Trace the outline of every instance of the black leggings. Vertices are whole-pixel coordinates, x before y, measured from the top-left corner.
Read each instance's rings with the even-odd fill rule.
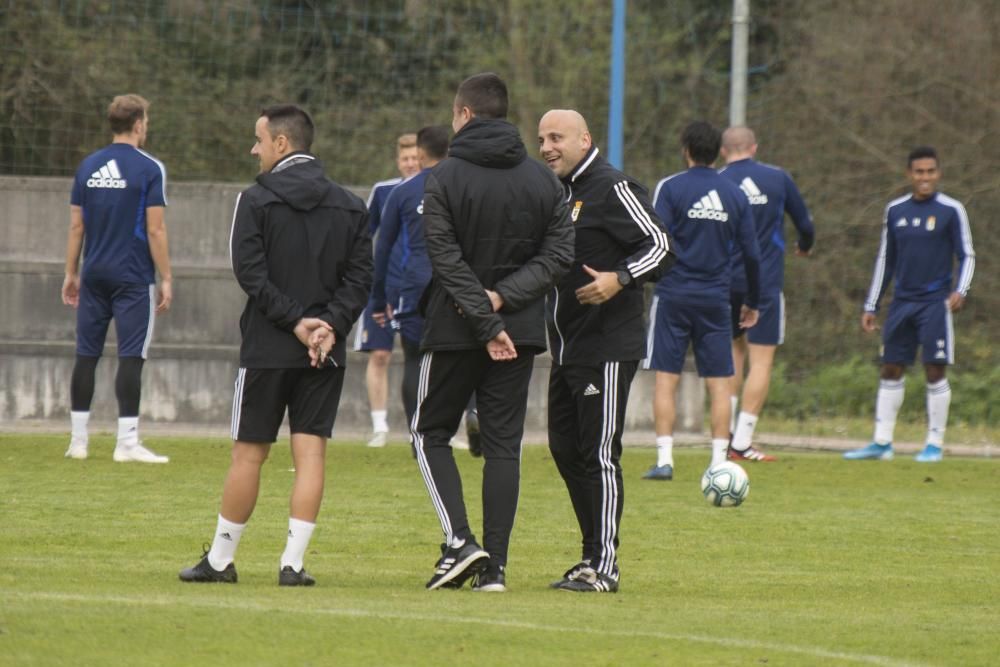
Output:
[[[119,417],[138,417],[139,407],[141,395],[141,375],[144,359],[137,357],[125,357],[118,360],[118,369],[115,381],[115,391],[119,407]],[[99,357],[77,355],[71,379],[71,409],[75,412],[89,412],[95,389],[95,381],[96,369]]]

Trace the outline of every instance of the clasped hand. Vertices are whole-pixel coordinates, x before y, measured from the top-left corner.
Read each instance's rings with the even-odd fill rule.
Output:
[[[307,347],[311,366],[318,367],[326,363],[327,358],[336,341],[336,334],[328,323],[318,318],[307,317],[299,320],[294,329],[295,335],[302,344]]]

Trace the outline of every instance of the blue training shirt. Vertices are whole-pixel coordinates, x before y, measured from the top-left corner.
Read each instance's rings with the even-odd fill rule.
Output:
[[[163,163],[144,151],[126,143],[114,143],[85,157],[76,173],[71,196],[71,204],[83,208],[84,242],[82,280],[94,279],[119,284],[153,284],[155,280],[155,267],[150,253],[146,225],[147,221],[146,208],[166,205],[166,171]]]
[[[391,191],[405,179],[397,177],[375,183],[370,191],[367,203],[369,211],[369,229],[371,237],[375,239],[380,226],[382,212]],[[392,250],[387,278],[388,288],[394,292],[398,289],[402,279],[402,248],[394,246]]]
[[[695,301],[716,300],[728,303],[730,298],[732,254],[737,247],[743,254],[748,287],[745,302],[751,308],[758,308],[760,291],[759,274],[759,253],[750,206],[745,195],[737,186],[710,167],[696,166],[658,182],[654,195],[654,209],[666,226],[674,241],[672,248],[678,257],[676,263],[657,283],[656,294],[678,301]]]
[[[808,209],[795,183],[784,169],[747,158],[735,161],[720,170],[721,174],[739,186],[747,196],[753,216],[760,253],[761,268],[760,272],[761,294],[774,295],[782,290],[784,278],[784,255],[785,251],[784,218],[788,212],[798,233],[798,246],[804,253],[811,249],[814,239],[814,226]],[[746,292],[746,283],[741,252],[734,254],[732,286],[733,292]]]
[[[399,294],[399,302],[393,305],[397,317],[416,312],[419,300],[431,277],[431,266],[425,243],[422,222],[424,186],[429,168],[421,171],[394,188],[387,199],[381,215],[380,230],[375,248],[375,262],[371,303],[373,310],[384,310],[387,299],[387,277],[393,263],[392,255],[401,247]]]
[[[964,207],[960,202],[942,193],[936,193],[925,200],[917,200],[910,194],[891,201],[885,209],[880,246],[869,291],[864,306],[866,312],[875,312],[891,278],[895,274],[894,295],[895,300],[923,302],[946,299],[952,290],[966,296],[970,287],[975,265],[975,256],[968,217]],[[957,281],[953,277],[953,256],[959,259],[959,269]]]

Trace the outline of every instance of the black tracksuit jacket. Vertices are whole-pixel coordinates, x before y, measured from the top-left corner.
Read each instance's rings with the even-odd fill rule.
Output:
[[[235,277],[249,297],[240,320],[242,339],[239,364],[245,368],[293,368],[310,366],[307,350],[292,331],[302,317],[318,317],[333,326],[337,341],[331,353],[332,362],[342,367],[346,361],[346,337],[367,302],[372,277],[372,249],[367,227],[367,210],[363,201],[326,177],[322,163],[311,155],[296,152],[277,163],[270,173],[259,174],[254,185],[238,195],[231,232],[231,256]]]
[[[677,259],[671,249],[672,242],[649,201],[647,189],[609,164],[594,145],[568,176],[563,179],[569,207],[576,231],[575,258],[572,269],[549,294],[547,314],[551,354],[555,363],[592,365],[605,362],[639,360],[645,357],[644,307],[642,285],[649,281],[656,281]],[[597,271],[628,271],[632,277],[631,283],[609,300],[599,305],[582,305],[574,292],[594,279],[582,269],[584,264]]]
[[[572,264],[574,233],[560,182],[545,165],[528,158],[517,128],[504,120],[472,118],[453,138],[448,158],[436,165],[426,177],[423,207],[424,233],[433,276],[422,300],[422,313],[426,319],[421,346],[422,350],[461,350],[481,348],[504,329],[517,347],[537,352],[545,349],[544,296]],[[495,314],[484,289],[496,290],[504,299],[504,307]]]

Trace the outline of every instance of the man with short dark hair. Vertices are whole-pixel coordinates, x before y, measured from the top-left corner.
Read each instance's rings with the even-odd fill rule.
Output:
[[[425,319],[417,407],[412,426],[418,462],[445,536],[444,551],[426,588],[458,587],[475,574],[474,590],[488,592],[506,591],[505,567],[518,496],[521,440],[534,355],[545,350],[544,296],[571,267],[574,235],[560,182],[545,166],[529,159],[517,128],[505,120],[508,103],[506,85],[496,74],[488,73],[471,76],[460,85],[453,104],[453,138],[448,158],[439,163],[426,177],[423,215],[424,231],[433,277],[423,299]],[[459,473],[449,444],[472,392],[476,392],[483,458],[483,497],[484,551],[469,527]]]
[[[754,133],[748,126],[729,127],[723,134],[721,152],[727,165],[719,172],[738,185],[748,198],[761,254],[761,297],[759,322],[747,332],[738,325],[740,309],[745,298],[746,282],[743,276],[742,257],[737,253],[733,268],[731,295],[733,314],[733,352],[735,371],[732,386],[731,409],[731,430],[733,434],[728,457],[740,461],[772,461],[776,459],[752,445],[758,418],[766,400],[777,346],[784,343],[785,303],[783,290],[784,274],[784,217],[787,212],[798,232],[798,242],[795,249],[796,256],[809,257],[814,239],[814,230],[810,214],[796,185],[787,172],[778,167],[754,160],[758,146]],[[744,385],[743,376],[745,361],[749,361],[749,371]]]
[[[346,359],[345,337],[363,308],[371,283],[371,244],[367,228],[367,212],[363,201],[326,177],[322,163],[310,152],[313,130],[312,118],[298,106],[284,105],[265,108],[255,126],[256,142],[251,152],[260,159],[258,182],[237,196],[230,239],[234,274],[249,298],[240,321],[242,340],[233,407],[232,460],[224,485],[216,532],[210,549],[198,564],[179,573],[181,581],[236,583],[235,551],[257,500],[261,470],[287,410],[295,470],[286,547],[279,564],[279,586],[312,586],[316,581],[303,568],[303,559],[314,529],[323,494],[326,443],[331,434],[342,389]]]
[[[682,151],[689,169],[659,181],[654,196],[654,207],[674,241],[675,265],[658,283],[651,311],[645,368],[657,370],[654,392],[654,412],[658,462],[644,475],[644,479],[669,480],[673,477],[673,429],[676,416],[675,397],[689,344],[693,346],[699,376],[704,377],[711,401],[712,465],[725,461],[729,440],[730,384],[734,369],[731,349],[732,331],[730,312],[731,249],[734,245],[742,251],[748,289],[740,320],[741,327],[750,328],[757,322],[759,298],[759,254],[750,206],[743,191],[712,168],[720,149],[721,133],[707,122],[689,123],[682,135]]]
[[[142,370],[152,338],[155,313],[165,313],[172,303],[172,280],[164,215],[166,199],[166,171],[162,162],[143,150],[149,125],[148,102],[138,94],[116,96],[108,107],[108,119],[114,142],[86,158],[77,171],[73,185],[62,300],[77,309],[76,359],[71,380],[71,441],[65,456],[74,459],[87,459],[89,442],[88,425],[95,384],[96,365],[102,355],[109,322],[114,319],[118,340],[118,366],[114,387],[119,409],[117,440],[112,459],[117,462],[167,463],[169,457],[156,454],[142,445],[138,433]],[[161,278],[158,301],[155,294],[155,271]],[[81,254],[85,254],[82,273],[80,267]]]
[[[941,461],[943,454],[943,442],[951,398],[951,389],[946,376],[947,366],[954,362],[953,313],[961,309],[970,288],[975,266],[975,255],[968,216],[962,203],[938,191],[940,171],[937,153],[931,146],[921,146],[909,153],[907,174],[913,192],[890,202],[885,209],[879,252],[861,320],[862,329],[869,334],[878,329],[876,316],[880,301],[894,275],[894,292],[884,328],[882,361],[877,399],[873,442],[866,447],[846,452],[844,458],[850,460],[891,460],[894,454],[892,444],[896,419],[904,397],[904,370],[915,361],[917,346],[921,347],[926,379],[926,400],[928,427],[925,447],[916,457],[916,461],[929,463]],[[955,257],[959,264],[956,278],[953,265]]]
[[[379,448],[386,446],[389,431],[388,414],[388,372],[398,323],[391,320],[387,326],[381,326],[374,321],[370,308],[366,307],[356,327],[354,350],[368,353],[365,380],[372,423],[372,434],[367,441],[368,447]],[[374,183],[367,199],[370,233],[374,241],[379,233],[382,211],[391,192],[397,186],[420,171],[415,133],[404,133],[396,139],[395,157],[396,167],[400,176]],[[402,271],[403,252],[402,243],[392,247],[386,278],[387,297],[394,303],[398,294]]]
[[[630,386],[640,360],[645,356],[642,283],[659,278],[673,261],[668,238],[650,203],[645,188],[609,164],[594,145],[584,117],[574,110],[551,110],[540,119],[538,135],[541,156],[565,186],[575,229],[575,258],[573,267],[548,297],[548,325],[552,362],[548,398],[549,449],[568,490],[582,536],[582,557],[552,588],[578,592],[617,592],[619,586],[618,545],[624,497],[621,459],[625,414]]]
[[[444,126],[427,126],[417,133],[418,160],[422,170],[393,189],[386,201],[381,217],[380,231],[375,246],[375,261],[372,292],[368,307],[376,324],[385,328],[394,319],[398,324],[405,362],[402,391],[405,412],[409,423],[415,411],[420,356],[419,347],[425,323],[418,310],[419,301],[431,278],[431,268],[424,239],[422,217],[425,179],[431,168],[447,156],[450,130]],[[398,240],[401,248],[400,271],[397,296],[392,302],[388,297],[388,278],[392,256]]]

